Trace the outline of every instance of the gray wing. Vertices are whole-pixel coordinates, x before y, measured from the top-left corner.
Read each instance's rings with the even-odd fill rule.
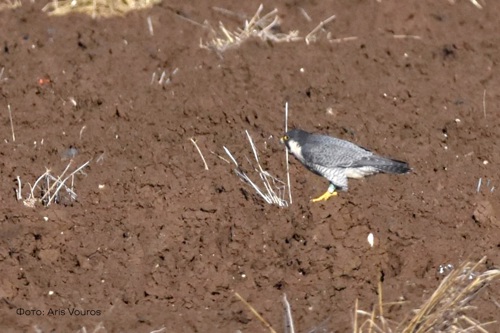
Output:
[[[332,137],[318,135],[314,135],[302,148],[302,155],[309,169],[325,177],[338,188],[345,191],[348,189],[348,181],[346,169],[352,167],[356,167],[366,159],[370,158],[374,154],[369,151],[350,142]]]
[[[319,135],[314,135],[302,148],[302,153],[304,160],[317,166],[332,168],[346,168],[357,164],[362,160],[373,155],[373,153],[350,142],[343,140],[331,137]]]

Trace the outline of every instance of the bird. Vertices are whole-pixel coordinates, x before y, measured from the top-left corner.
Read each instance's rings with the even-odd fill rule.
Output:
[[[314,173],[327,179],[330,183],[327,191],[322,195],[311,200],[314,202],[327,201],[330,197],[338,195],[337,189],[341,191],[348,191],[348,178],[358,179],[379,173],[398,174],[408,173],[412,170],[406,162],[380,156],[365,148],[359,146],[351,142],[330,136],[310,133],[300,129],[292,129],[287,132],[281,137],[280,141],[285,144],[288,151],[308,169]]]

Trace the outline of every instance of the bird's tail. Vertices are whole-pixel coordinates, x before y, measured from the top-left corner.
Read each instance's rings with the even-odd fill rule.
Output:
[[[408,164],[408,163],[402,161],[391,159],[380,157],[379,158],[381,163],[380,164],[376,166],[379,171],[385,173],[398,174],[402,174],[407,173],[411,171],[411,169]]]
[[[384,173],[399,174],[407,173],[411,171],[411,169],[407,163],[402,161],[396,160],[374,155],[362,159],[360,166],[368,166],[376,168],[380,172]]]

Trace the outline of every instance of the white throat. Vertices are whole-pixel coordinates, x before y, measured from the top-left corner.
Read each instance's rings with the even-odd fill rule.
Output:
[[[290,153],[292,153],[295,157],[301,161],[303,161],[303,158],[301,150],[301,146],[295,141],[289,141],[288,144]]]

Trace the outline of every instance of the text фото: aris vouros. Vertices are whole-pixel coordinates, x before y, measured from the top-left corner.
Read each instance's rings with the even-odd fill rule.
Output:
[[[48,310],[32,309],[28,309],[18,308],[16,310],[16,314],[22,316],[64,316],[68,315],[73,316],[101,316],[102,313],[101,310],[90,309],[70,308],[49,308]]]

